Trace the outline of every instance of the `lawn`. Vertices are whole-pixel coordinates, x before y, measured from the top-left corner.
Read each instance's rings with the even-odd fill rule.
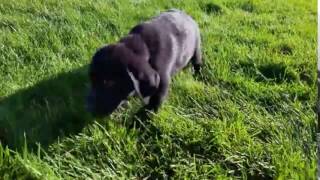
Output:
[[[0,179],[140,179],[144,178],[205,179],[315,179],[316,169],[316,81],[317,13],[316,0],[179,0],[175,1],[155,0],[14,0],[1,0],[0,6]],[[177,8],[185,11],[197,21],[201,30],[203,56],[205,63],[201,76],[194,77],[190,68],[178,74],[172,81],[169,96],[158,113],[153,115],[150,121],[139,122],[134,115],[143,104],[137,99],[132,98],[128,107],[119,109],[108,117],[96,119],[84,110],[85,96],[89,86],[87,71],[90,59],[96,49],[104,44],[115,42],[128,33],[132,26],[170,8]]]

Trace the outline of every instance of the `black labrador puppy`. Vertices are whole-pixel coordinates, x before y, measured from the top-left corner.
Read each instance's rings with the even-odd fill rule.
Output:
[[[198,25],[190,16],[179,10],[173,9],[162,13],[150,20],[137,25],[130,31],[128,35],[115,44],[110,44],[101,48],[94,54],[89,69],[89,74],[91,82],[91,89],[87,101],[88,110],[95,114],[102,115],[110,114],[114,110],[132,94],[138,94],[145,102],[147,110],[157,111],[167,95],[170,82],[172,76],[187,65],[191,60],[195,73],[199,72],[202,63],[200,45],[200,34]]]

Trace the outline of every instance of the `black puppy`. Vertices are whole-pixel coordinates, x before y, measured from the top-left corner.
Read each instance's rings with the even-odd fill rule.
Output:
[[[191,59],[195,72],[199,72],[202,63],[200,47],[200,33],[197,23],[188,15],[181,11],[173,9],[162,13],[158,16],[146,22],[139,24],[133,28],[127,36],[121,39],[118,43],[105,46],[99,49],[93,57],[90,65],[89,72],[92,87],[88,99],[88,110],[96,114],[105,115],[110,113],[114,110],[125,100],[134,93],[138,94],[142,98],[146,104],[145,109],[150,110],[157,111],[163,101],[167,95],[170,81],[172,76],[187,65]]]

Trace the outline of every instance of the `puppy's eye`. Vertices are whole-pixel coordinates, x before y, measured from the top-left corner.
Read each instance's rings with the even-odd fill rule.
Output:
[[[108,80],[103,80],[103,83],[106,87],[110,87],[114,85],[116,83],[114,81]]]

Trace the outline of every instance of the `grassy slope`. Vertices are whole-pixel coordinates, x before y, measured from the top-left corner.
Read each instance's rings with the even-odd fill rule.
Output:
[[[1,0],[0,5],[0,140],[9,146],[11,150],[0,147],[0,175],[9,179],[17,177],[47,179],[81,177],[93,178],[104,177],[162,177],[166,176],[203,178],[218,177],[276,177],[281,178],[314,177],[316,166],[315,138],[316,58],[316,0],[309,1],[297,0],[230,0],[200,1],[186,0],[182,1],[134,0],[94,0],[82,1],[78,0],[58,1]],[[194,17],[200,25],[203,42],[203,53],[206,64],[202,78],[195,79],[188,70],[181,73],[174,79],[170,92],[170,96],[161,110],[149,123],[145,123],[144,130],[130,129],[127,124],[131,122],[133,114],[137,111],[140,103],[133,98],[128,108],[119,110],[110,117],[95,122],[83,109],[84,96],[88,85],[86,74],[87,65],[96,48],[105,43],[113,42],[126,34],[133,25],[171,7],[183,9]],[[23,142],[24,132],[30,147],[26,148]],[[34,145],[35,141],[41,143],[41,150]]]

